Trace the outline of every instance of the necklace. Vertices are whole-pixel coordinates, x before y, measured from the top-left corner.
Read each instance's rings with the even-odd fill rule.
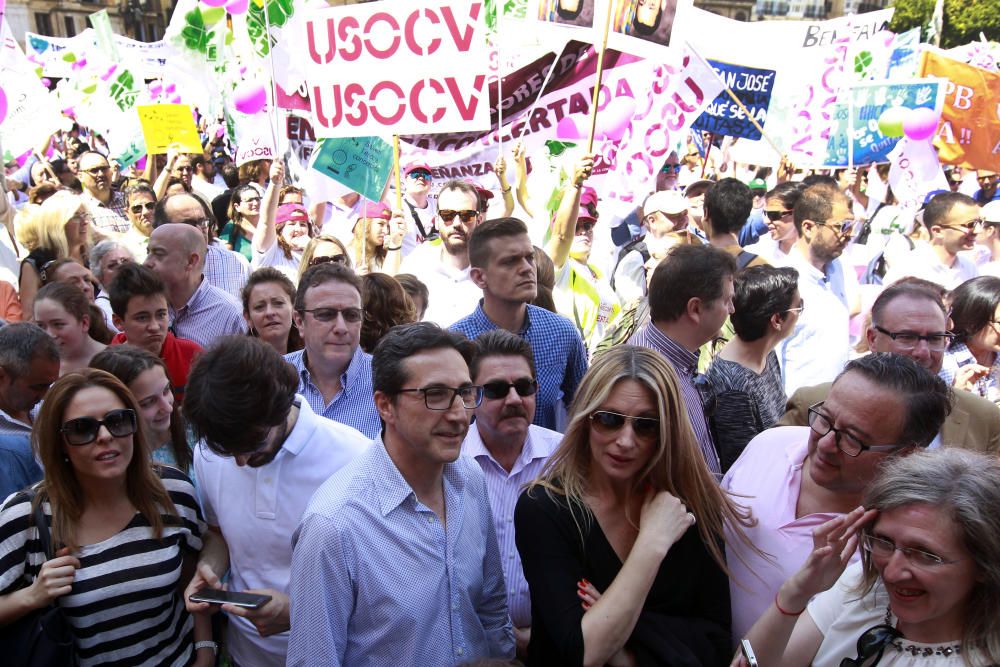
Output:
[[[935,646],[919,646],[912,643],[904,643],[904,638],[890,640],[889,645],[899,653],[907,653],[915,657],[931,657],[935,656],[948,657],[961,654],[961,643]],[[895,627],[891,620],[891,607],[887,607],[885,618],[885,624]]]

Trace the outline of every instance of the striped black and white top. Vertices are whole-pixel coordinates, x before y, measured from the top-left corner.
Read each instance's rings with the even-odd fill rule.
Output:
[[[138,512],[124,529],[100,543],[82,546],[74,554],[81,562],[70,593],[57,599],[74,628],[77,655],[82,666],[110,664],[125,666],[182,666],[189,663],[193,655],[193,621],[185,610],[179,586],[185,552],[200,552],[205,525],[192,484],[184,474],[173,468],[162,466],[157,470],[180,516],[163,514],[164,526],[162,540],[154,539],[149,522]],[[0,511],[0,595],[7,595],[32,582],[45,559],[31,515],[30,496],[20,491],[8,497]],[[45,502],[42,509],[51,522],[51,507]]]

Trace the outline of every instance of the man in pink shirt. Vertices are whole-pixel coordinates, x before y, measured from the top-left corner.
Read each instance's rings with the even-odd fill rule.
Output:
[[[753,439],[724,478],[722,486],[751,508],[758,524],[745,532],[758,553],[731,534],[727,537],[727,558],[731,574],[732,636],[740,639],[774,600],[780,585],[801,567],[813,547],[812,532],[819,525],[858,506],[869,483],[887,456],[902,456],[926,447],[936,436],[951,408],[951,393],[942,380],[905,356],[877,352],[850,362],[834,382],[826,400],[809,407],[809,427],[783,427],[768,429]]]

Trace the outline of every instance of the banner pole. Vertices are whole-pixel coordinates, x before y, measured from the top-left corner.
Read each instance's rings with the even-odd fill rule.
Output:
[[[281,153],[277,139],[278,133],[275,122],[277,119],[277,104],[275,74],[273,59],[273,49],[274,45],[271,41],[269,16],[268,5],[271,0],[264,0],[262,7],[265,25],[265,35],[268,46],[268,61],[270,74],[271,107],[269,110],[269,124],[275,148],[275,154],[277,155]]]
[[[393,154],[395,177],[395,208],[402,211],[401,173],[400,172],[400,142],[398,134],[393,134]]]
[[[593,146],[595,135],[598,106],[603,70],[604,55],[606,50],[612,14],[614,14],[617,4],[616,0],[609,0],[608,13],[606,17],[602,42],[598,54],[595,85],[592,100],[590,126],[587,148],[588,154],[593,152]]]
[[[525,117],[526,121],[530,123],[530,121],[541,99],[543,93],[549,83],[568,42],[564,42],[559,52],[555,56],[553,62],[544,78],[535,100],[528,113]]]
[[[733,92],[727,85],[724,85],[724,90],[738,106],[743,112],[754,127],[760,132],[762,136],[779,155],[784,156],[781,150],[769,135],[764,130],[760,124],[753,116],[745,105]]]
[[[496,13],[497,59],[497,81],[498,103],[497,107],[498,115],[498,127],[497,131],[498,151],[498,157],[503,157],[502,121],[503,115],[502,74],[501,41],[501,25],[503,13],[503,0],[495,0],[494,5]]]
[[[708,163],[708,160],[714,143],[715,133],[709,133],[709,137],[708,144],[706,148],[705,154],[702,160],[702,171],[701,169],[700,179],[704,179]]]

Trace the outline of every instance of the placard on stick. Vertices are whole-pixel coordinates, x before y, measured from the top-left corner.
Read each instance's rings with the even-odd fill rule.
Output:
[[[393,145],[378,137],[353,137],[351,138],[327,138],[318,142],[312,156],[311,168],[355,192],[372,201],[379,201],[393,168]]]
[[[183,104],[159,104],[136,107],[149,154],[165,154],[169,146],[176,143],[180,150],[187,153],[202,153],[202,148],[197,128],[195,124],[190,106]]]

